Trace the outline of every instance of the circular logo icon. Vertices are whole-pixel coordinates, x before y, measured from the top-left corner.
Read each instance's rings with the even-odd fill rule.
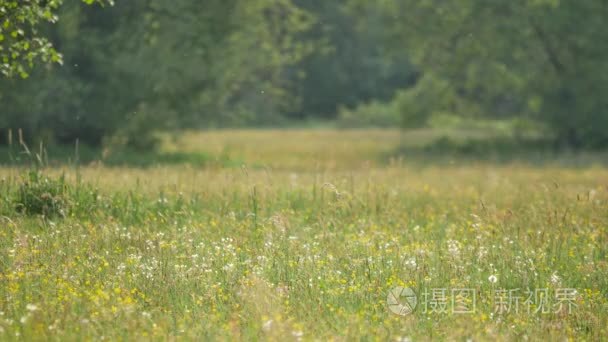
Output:
[[[401,316],[405,316],[413,312],[417,304],[417,297],[415,292],[411,288],[407,287],[395,287],[390,290],[387,296],[387,303],[389,310],[393,313]]]

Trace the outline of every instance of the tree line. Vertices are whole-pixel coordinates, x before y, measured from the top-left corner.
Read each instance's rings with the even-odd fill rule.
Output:
[[[361,0],[330,1],[316,0],[179,0],[81,1],[25,1],[0,0],[0,130],[21,128],[28,139],[57,143],[117,144],[145,148],[154,145],[153,131],[230,126],[254,126],[291,124],[306,120],[332,120],[344,118],[366,125],[422,127],[433,117],[445,115],[475,119],[522,119],[544,128],[557,144],[578,148],[600,148],[608,146],[608,100],[603,92],[608,86],[608,32],[602,28],[608,16],[608,4],[602,1],[546,0],[483,1],[391,0],[376,2]]]

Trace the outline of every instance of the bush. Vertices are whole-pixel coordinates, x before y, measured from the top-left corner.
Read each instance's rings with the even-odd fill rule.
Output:
[[[366,104],[362,104],[353,109],[342,107],[339,109],[338,120],[337,124],[341,127],[348,128],[373,127],[398,127],[401,119],[397,110],[392,102],[387,102],[372,101]]]
[[[46,217],[53,217],[58,216],[65,217],[68,208],[67,191],[67,187],[64,177],[57,179],[52,179],[43,175],[37,170],[30,170],[27,174],[21,185],[19,187],[14,201],[16,210],[27,215],[42,215]]]
[[[9,193],[7,197],[12,204],[12,207],[19,213],[31,216],[40,215],[47,218],[52,218],[57,217],[64,218],[68,216],[84,216],[89,217],[97,212],[101,208],[103,203],[99,194],[98,190],[88,183],[84,183],[79,181],[74,184],[67,182],[64,176],[56,178],[52,178],[45,175],[38,169],[33,169],[24,174],[21,182],[18,186],[16,191]]]
[[[475,104],[458,95],[457,91],[449,82],[430,73],[422,76],[414,86],[396,91],[392,99],[384,102],[374,101],[360,105],[353,109],[340,108],[338,125],[349,127],[401,127],[407,129],[415,129],[427,127],[433,117],[473,117],[480,111]]]

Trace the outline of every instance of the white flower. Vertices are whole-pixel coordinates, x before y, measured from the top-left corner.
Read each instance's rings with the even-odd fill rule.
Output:
[[[497,276],[493,275],[491,275],[488,277],[488,281],[491,283],[496,283],[498,280]]]
[[[269,320],[265,322],[264,323],[262,326],[263,331],[269,332],[272,327],[273,323],[273,320]]]
[[[405,266],[411,269],[415,269],[417,266],[416,258],[414,257],[408,258],[410,259],[405,260]]]
[[[39,308],[36,305],[32,304],[27,304],[26,307],[27,310],[31,312],[35,311]]]
[[[396,342],[411,342],[411,339],[408,337],[402,337],[400,336],[395,339]]]
[[[303,336],[303,332],[301,331],[292,331],[292,335],[297,338],[299,338]]]
[[[555,285],[559,284],[561,280],[561,279],[557,274],[557,272],[555,272],[551,275],[550,279],[551,283],[553,283]]]
[[[460,243],[457,241],[451,239],[447,241],[448,247],[448,252],[454,257],[459,257],[460,253]]]
[[[479,258],[477,259],[483,259],[488,253],[488,251],[486,247],[481,246],[478,251],[477,257]]]

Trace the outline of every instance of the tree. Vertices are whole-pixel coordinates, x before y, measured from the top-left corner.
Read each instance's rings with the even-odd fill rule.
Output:
[[[29,1],[0,0],[0,73],[7,77],[12,77],[17,74],[24,78],[29,76],[29,69],[33,68],[35,61],[62,63],[62,55],[57,52],[47,37],[41,34],[40,26],[45,22],[54,23],[59,19],[57,13],[64,0]],[[81,0],[89,5],[96,3],[113,5],[113,0]]]
[[[35,70],[28,81],[6,80],[0,83],[0,98],[10,113],[6,122],[0,122],[0,127],[23,127],[30,137],[49,136],[59,143],[71,143],[76,139],[94,145],[109,142],[144,148],[151,146],[154,131],[185,127],[192,128],[242,120],[252,121],[287,110],[295,100],[285,90],[290,79],[284,73],[310,50],[312,46],[296,37],[311,25],[312,17],[288,0],[211,0],[202,2],[197,0],[130,0],[119,2],[103,11],[77,6],[62,6],[57,12],[61,20],[44,32],[64,54],[64,67]]]
[[[469,0],[456,2],[436,0],[419,1],[407,0],[388,0],[380,3],[385,12],[385,20],[393,26],[386,33],[386,45],[394,49],[411,51],[410,56],[422,72],[431,72],[449,82],[461,98],[480,105],[484,116],[524,116],[538,120],[552,128],[557,142],[575,147],[595,147],[608,146],[608,132],[603,128],[608,126],[608,100],[601,92],[608,87],[608,32],[604,28],[604,22],[608,15],[608,5],[601,1],[580,1],[530,0],[500,1]],[[375,6],[361,0],[352,0],[351,6]]]
[[[410,86],[415,79],[415,71],[406,54],[389,54],[382,42],[383,32],[386,28],[383,22],[383,12],[376,6],[367,6],[363,8],[353,8],[343,1],[309,0],[298,0],[297,4],[316,16],[316,23],[306,34],[306,38],[318,42],[316,51],[310,54],[299,63],[297,72],[301,75],[294,90],[301,98],[301,106],[291,116],[297,118],[312,117],[330,119],[335,118],[339,107],[351,108],[374,99],[381,101],[391,98],[396,89]]]

